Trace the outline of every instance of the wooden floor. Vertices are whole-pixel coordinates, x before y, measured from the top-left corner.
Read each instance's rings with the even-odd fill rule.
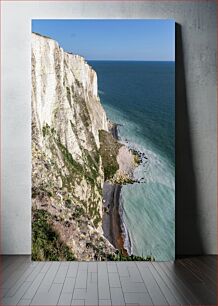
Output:
[[[26,256],[3,256],[1,259],[1,288],[2,300],[0,305],[132,305],[217,305],[216,297],[217,281],[217,273],[216,269],[217,261],[217,257],[213,256],[184,258],[173,262],[152,263],[148,262],[92,262],[88,263],[82,262],[31,262],[30,257]]]

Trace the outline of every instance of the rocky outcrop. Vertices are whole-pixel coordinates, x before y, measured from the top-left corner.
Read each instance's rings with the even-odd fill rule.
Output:
[[[114,252],[114,247],[102,236],[102,191],[104,180],[104,176],[101,157],[99,153],[100,146],[99,137],[99,130],[109,131],[105,112],[101,105],[98,94],[96,73],[86,62],[82,57],[64,52],[55,41],[37,34],[32,34],[32,198],[33,209],[45,209],[52,217],[53,227],[79,260],[104,259],[110,254]]]

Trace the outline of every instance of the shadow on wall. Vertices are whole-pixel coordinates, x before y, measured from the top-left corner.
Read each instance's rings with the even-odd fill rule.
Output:
[[[194,165],[192,145],[192,137],[190,127],[190,121],[187,96],[185,78],[184,59],[182,37],[182,29],[180,25],[176,23],[176,257],[183,255],[190,255],[204,254],[204,247],[201,235],[200,226],[200,221],[198,215],[198,203],[196,185],[196,178],[194,169]]]

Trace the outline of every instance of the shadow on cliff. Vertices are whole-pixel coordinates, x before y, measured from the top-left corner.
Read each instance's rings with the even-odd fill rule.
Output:
[[[196,185],[196,178],[194,168],[194,163],[192,145],[192,135],[190,127],[189,105],[187,97],[185,74],[183,46],[182,33],[182,29],[180,25],[176,23],[176,257],[187,255],[204,254],[204,247],[200,229],[200,221],[198,217],[198,203]]]

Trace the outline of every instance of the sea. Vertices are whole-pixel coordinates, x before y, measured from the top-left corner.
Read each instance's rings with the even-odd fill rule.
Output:
[[[118,125],[118,130],[120,141],[128,146],[143,153],[142,164],[135,169],[134,177],[141,183],[128,184],[122,187],[120,199],[120,211],[126,233],[125,246],[130,254],[146,257],[151,255],[157,261],[166,261],[175,259],[175,62],[123,61],[90,61],[89,63],[97,73],[100,99],[109,119]]]

